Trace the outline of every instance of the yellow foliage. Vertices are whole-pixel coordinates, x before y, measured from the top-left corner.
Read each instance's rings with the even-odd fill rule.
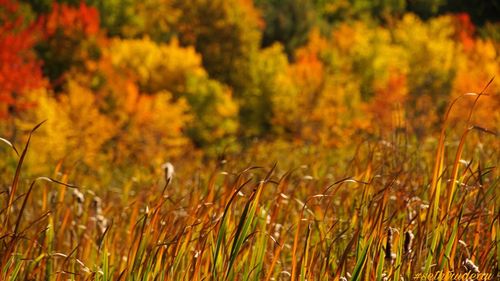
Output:
[[[337,146],[346,144],[353,134],[356,128],[352,127],[352,122],[356,120],[356,110],[349,109],[348,104],[359,104],[356,93],[359,93],[359,84],[356,80],[347,78],[344,74],[339,74],[328,78],[324,89],[319,96],[315,106],[311,109],[311,122],[305,126],[303,135],[307,139],[312,140],[321,144],[329,146]]]
[[[166,159],[180,155],[189,142],[187,138],[183,136],[182,131],[191,117],[186,113],[188,106],[184,100],[180,99],[174,102],[170,93],[163,91],[152,95],[140,94],[132,86],[128,90],[128,97],[134,100],[127,119],[122,121],[119,125],[122,132],[115,137],[116,145],[113,149],[113,154],[116,162],[132,161],[138,163],[149,163],[157,166],[166,161]]]
[[[291,65],[285,64],[286,71],[278,74],[276,78],[277,87],[278,91],[273,96],[274,116],[273,120],[274,124],[281,127],[287,131],[294,133],[295,135],[300,134],[303,127],[309,120],[311,110],[315,107],[316,101],[324,86],[325,75],[323,65],[318,56],[321,49],[324,45],[315,43],[324,43],[324,40],[317,33],[313,33],[311,37],[311,43],[297,51],[296,62]]]
[[[136,103],[137,91],[147,94],[154,95],[159,92],[169,92],[170,98],[179,103],[174,106],[179,106],[180,111],[172,111],[172,116],[188,111],[190,116],[195,118],[192,123],[187,126],[185,131],[195,144],[202,146],[209,145],[217,145],[226,138],[230,137],[236,133],[238,127],[237,120],[238,108],[232,99],[232,94],[229,88],[214,80],[210,79],[201,65],[201,57],[190,47],[186,48],[180,47],[177,41],[173,40],[167,44],[158,44],[144,37],[144,39],[124,40],[115,39],[107,51],[115,71],[127,73],[139,83],[139,89],[134,89],[134,84],[127,80],[126,96],[124,101],[121,96],[123,91],[116,91],[115,96],[118,104],[125,102],[125,108],[130,108],[130,104]],[[185,121],[182,117],[178,117],[181,123]]]
[[[28,128],[43,120],[48,120],[37,133],[37,137],[33,139],[32,148],[38,152],[36,157],[29,158],[34,168],[45,163],[54,163],[61,161],[71,167],[81,162],[91,167],[96,164],[97,158],[102,157],[101,147],[113,137],[117,129],[109,118],[99,112],[94,93],[74,82],[70,81],[67,88],[67,92],[54,97],[52,94],[42,91],[35,94],[37,106],[28,112],[19,124],[22,128]]]
[[[33,139],[32,145],[37,152],[37,157],[30,158],[30,164],[36,167],[44,163],[53,163],[53,167],[59,160],[70,170],[83,164],[92,170],[101,170],[111,163],[116,166],[134,163],[148,163],[152,165],[159,165],[168,159],[180,155],[190,143],[183,132],[191,118],[188,113],[189,107],[184,99],[173,100],[170,93],[163,91],[153,94],[140,94],[136,85],[129,81],[123,85],[122,95],[114,96],[116,104],[112,112],[102,113],[99,108],[107,108],[102,103],[99,93],[94,93],[73,81],[69,81],[66,92],[55,95],[45,92],[35,93],[37,105],[22,118],[18,125],[27,129],[42,120],[48,119],[37,133],[37,137]]]
[[[186,80],[188,75],[200,76],[207,75],[201,66],[201,58],[192,47],[184,48],[180,47],[177,40],[173,40],[168,44],[158,44],[147,38],[142,39],[130,39],[126,40],[118,39],[113,40],[109,49],[109,55],[112,63],[116,68],[134,75],[143,91],[151,93],[161,90],[168,90],[172,92],[181,92],[185,91]]]
[[[409,68],[409,79],[411,91],[413,95],[426,94],[435,97],[447,93],[439,93],[435,90],[440,90],[447,79],[452,77],[454,67],[459,50],[457,44],[453,39],[453,19],[449,16],[443,16],[433,19],[426,23],[423,22],[414,15],[408,13],[397,25],[393,35],[395,44],[401,45],[404,49]]]
[[[128,61],[128,56],[134,58],[133,50],[138,51],[140,55],[147,55],[137,46],[135,40],[123,40],[124,44],[120,48],[129,44],[136,47],[130,49],[124,48],[124,53],[119,54],[112,48],[104,50],[104,55],[101,59],[98,66],[98,72],[106,82],[96,93],[100,101],[99,106],[113,122],[118,131],[113,137],[113,145],[104,148],[114,164],[147,163],[158,165],[169,158],[178,156],[189,145],[189,141],[184,132],[193,116],[185,98],[181,97],[174,99],[173,95],[167,90],[162,88],[157,84],[154,88],[161,88],[157,92],[142,92],[137,82],[131,77],[135,77],[140,80],[138,75],[133,67],[133,63],[140,63],[134,60]],[[109,57],[113,54],[122,59],[123,64],[117,67]],[[151,55],[158,54],[158,46],[149,40],[151,51]],[[183,85],[172,84],[171,87],[186,87],[183,80]],[[145,65],[154,68],[159,66],[154,63]],[[152,69],[146,69],[145,73],[149,74],[153,72]]]
[[[281,90],[274,98],[274,124],[285,127],[287,131],[299,132],[300,138],[326,144],[340,144],[343,137],[347,141],[358,128],[372,133],[389,132],[407,125],[419,135],[435,127],[444,105],[448,102],[452,89],[450,81],[454,79],[456,71],[465,65],[469,68],[473,66],[464,62],[458,67],[464,53],[455,39],[454,19],[450,16],[443,16],[424,22],[411,14],[407,14],[400,21],[396,21],[391,29],[379,26],[373,26],[361,21],[342,23],[334,29],[330,38],[324,38],[316,30],[311,33],[309,43],[297,51],[295,62],[289,65],[286,74],[278,75],[277,82]],[[485,48],[471,52],[468,56],[480,56],[466,61],[480,61],[487,69],[484,73],[497,73],[498,59],[492,46],[478,42],[476,48]],[[489,81],[485,74],[477,77],[477,81]],[[455,83],[454,88],[468,88]],[[466,81],[463,76],[457,80]]]
[[[171,32],[168,22],[175,21],[180,43],[174,38],[168,43],[159,43],[147,37],[140,39],[101,38],[99,55],[65,73],[66,90],[58,94],[42,92],[32,94],[38,105],[22,118],[25,128],[43,119],[50,119],[42,130],[44,143],[33,143],[46,151],[36,161],[54,162],[62,160],[69,165],[79,162],[91,167],[104,160],[121,165],[130,162],[160,164],[170,157],[176,157],[193,144],[211,155],[234,143],[237,136],[263,136],[268,133],[310,143],[332,146],[348,144],[359,131],[384,136],[404,127],[419,136],[428,135],[439,126],[439,118],[450,98],[472,91],[479,92],[492,76],[500,76],[500,61],[497,47],[493,41],[475,39],[471,32],[462,40],[454,16],[441,16],[424,21],[412,14],[406,14],[400,19],[392,19],[384,26],[361,20],[338,23],[327,37],[316,29],[309,34],[309,42],[294,52],[293,60],[289,60],[279,43],[259,50],[261,19],[251,0],[180,1],[160,0],[174,13],[163,22],[159,36]],[[472,123],[498,131],[500,122],[499,82],[495,81],[487,91],[492,97],[481,99]],[[474,99],[463,99],[451,114],[451,121],[463,120]],[[133,6],[142,12],[151,11],[157,0]],[[152,25],[151,18],[144,25]]]

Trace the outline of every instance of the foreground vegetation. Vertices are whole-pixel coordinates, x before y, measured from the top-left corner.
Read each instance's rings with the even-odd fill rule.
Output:
[[[0,0],[0,280],[424,280],[428,273],[446,272],[491,274],[497,278],[500,259],[498,173],[500,117],[500,30],[498,1],[432,0],[412,1],[321,0]]]
[[[470,118],[459,142],[447,138],[446,113],[441,134],[429,148],[418,144],[405,133],[396,133],[388,139],[368,140],[358,146],[347,165],[324,151],[310,151],[308,157],[298,160],[308,164],[284,172],[278,165],[262,167],[253,166],[239,171],[245,159],[229,157],[190,176],[175,177],[171,165],[165,165],[165,179],[144,186],[129,178],[121,188],[85,187],[67,183],[70,175],[55,168],[54,177],[23,178],[23,162],[26,157],[36,157],[36,151],[29,151],[30,140],[38,137],[36,131],[41,124],[32,129],[23,151],[16,149],[8,140],[0,139],[19,156],[11,187],[2,192],[0,266],[2,280],[317,280],[411,280],[418,274],[443,271],[487,273],[497,278],[500,252],[498,189],[499,189],[497,138],[494,133],[469,123]],[[270,157],[253,151],[251,160],[257,162]],[[482,135],[492,147],[484,146],[472,135]],[[306,154],[289,151],[287,159]],[[464,98],[480,98],[481,94],[466,94]]]

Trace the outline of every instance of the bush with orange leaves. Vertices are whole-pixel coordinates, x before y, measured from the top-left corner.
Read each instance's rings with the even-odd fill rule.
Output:
[[[39,34],[39,25],[35,22],[27,22],[20,10],[20,4],[15,1],[7,0],[1,0],[0,3],[0,102],[0,119],[4,119],[14,114],[27,108],[31,105],[25,97],[26,93],[31,90],[45,87],[47,84],[42,75],[41,66],[41,62],[34,53],[33,48],[37,41]]]

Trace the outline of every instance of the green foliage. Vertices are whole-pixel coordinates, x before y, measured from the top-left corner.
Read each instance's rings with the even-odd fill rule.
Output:
[[[317,18],[312,1],[300,0],[287,0],[283,1],[275,0],[262,0],[256,2],[257,6],[263,11],[263,19],[265,22],[265,27],[263,32],[262,45],[265,47],[269,46],[276,42],[281,43],[284,47],[286,52],[289,57],[293,57],[294,50],[307,43],[309,33],[315,24]]]
[[[188,126],[187,133],[197,146],[205,148],[208,154],[216,153],[223,149],[233,150],[236,143],[235,137],[238,129],[238,108],[236,103],[232,100],[232,96],[229,88],[216,81],[203,76],[193,76],[188,77],[186,84],[186,91],[185,96],[196,119]]]
[[[373,18],[384,21],[393,17],[397,17],[403,14],[407,8],[407,1],[399,0],[380,0],[376,1],[362,0],[351,0],[353,1],[343,0],[332,1],[324,0],[316,0],[315,2],[316,8],[322,19],[330,23],[333,23],[345,20],[354,19],[362,19]]]
[[[272,99],[282,91],[276,83],[279,76],[284,74],[288,62],[281,45],[276,44],[255,54],[248,69],[249,77],[244,88],[240,94],[239,98],[240,104],[240,120],[242,128],[242,136],[262,136],[271,131],[274,111]]]
[[[233,88],[236,95],[240,96],[245,87],[250,75],[248,69],[251,64],[251,59],[257,51],[260,44],[260,28],[262,24],[260,18],[251,1],[245,0],[232,0],[228,1],[218,0],[213,1],[203,0],[177,1],[175,7],[181,10],[182,14],[177,27],[180,41],[183,45],[189,45],[194,46],[197,52],[201,54],[204,67],[211,77],[229,85]]]
[[[127,31],[132,29],[140,24],[138,23],[141,19],[138,16],[134,8],[137,1],[133,0],[115,0],[105,1],[91,0],[87,2],[96,7],[100,12],[100,18],[101,26],[112,36],[124,36],[128,35]]]
[[[174,33],[174,27],[180,15],[179,11],[172,7],[172,1],[168,0],[148,0],[144,1],[132,0],[112,0],[108,1],[92,0],[86,2],[99,9],[100,13],[101,26],[107,31],[110,36],[117,36],[127,38],[135,38],[147,35],[156,41],[161,42],[167,42]]]
[[[419,0],[417,1],[413,1],[408,3],[408,10],[417,14],[424,18],[429,18],[429,17],[437,15],[438,13],[444,5],[448,2],[455,2],[457,1],[435,0]]]

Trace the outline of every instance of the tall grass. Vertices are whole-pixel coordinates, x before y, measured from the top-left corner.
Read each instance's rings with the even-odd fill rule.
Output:
[[[238,171],[242,164],[236,159],[230,159],[227,167],[202,171],[198,180],[176,179],[167,183],[147,186],[135,190],[130,186],[124,187],[120,193],[68,184],[69,174],[57,170],[54,177],[43,177],[30,181],[22,181],[23,161],[29,152],[36,156],[36,151],[29,151],[29,143],[40,123],[30,133],[21,154],[8,140],[0,139],[13,150],[19,160],[9,188],[2,192],[0,246],[0,280],[365,280],[411,280],[419,273],[429,273],[443,270],[463,272],[474,269],[497,276],[500,253],[498,188],[499,180],[496,159],[462,161],[465,153],[469,159],[475,155],[466,148],[467,136],[474,131],[495,142],[498,138],[492,132],[471,123],[472,110],[467,116],[467,125],[457,145],[446,141],[447,117],[453,106],[454,100],[446,114],[432,161],[427,160],[427,154],[398,136],[390,140],[367,142],[360,146],[347,169],[328,176],[319,172],[327,163],[320,162],[315,166],[284,172],[277,164],[271,168],[253,167]],[[468,94],[463,97],[482,98],[484,91],[478,94]],[[493,151],[493,157],[498,157],[498,151]]]

